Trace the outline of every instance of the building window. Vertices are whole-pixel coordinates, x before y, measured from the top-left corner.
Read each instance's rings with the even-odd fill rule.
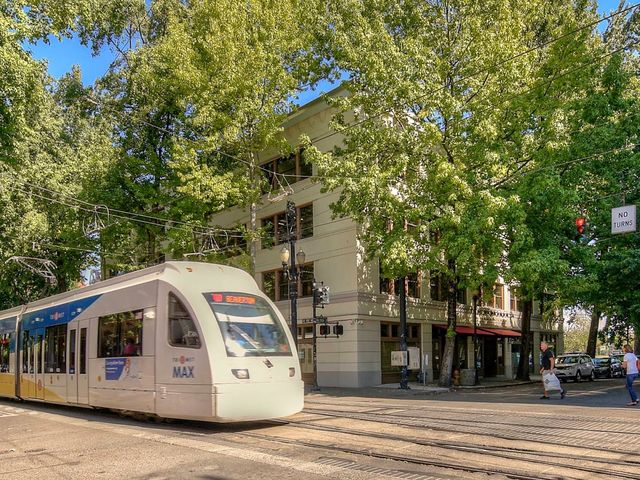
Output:
[[[461,305],[466,305],[467,303],[467,293],[466,289],[460,289],[460,287],[457,291],[456,302]]]
[[[510,301],[510,310],[513,312],[521,312],[522,305],[517,296],[512,293],[511,292]]]
[[[137,310],[104,316],[99,318],[98,333],[98,358],[110,357],[129,356],[141,355],[142,351],[142,342],[143,310]]]
[[[389,322],[380,322],[380,335],[382,339],[400,339],[400,327],[399,323]],[[418,341],[420,334],[420,325],[408,323],[407,326],[407,341]]]
[[[168,316],[169,326],[169,344],[176,347],[200,348],[200,338],[195,323],[185,306],[175,294],[169,292],[169,312]]]
[[[442,274],[431,273],[429,277],[430,283],[430,290],[431,300],[436,301],[447,301],[447,297],[448,287],[446,278]]]
[[[262,237],[262,248],[268,248],[288,242],[287,221],[286,212],[281,212],[261,219]],[[296,220],[295,233],[297,239],[303,239],[313,236],[313,204],[309,204],[296,208]]]
[[[495,284],[493,290],[493,294],[491,299],[487,302],[487,306],[497,309],[504,309],[504,284]]]
[[[443,274],[433,273],[429,275],[431,300],[444,302],[448,301],[448,279]],[[462,305],[466,305],[467,301],[467,294],[466,289],[458,288],[456,295],[456,302]]]
[[[288,279],[284,269],[262,272],[262,290],[271,300],[276,301],[285,300],[289,298]],[[304,264],[301,269],[301,273],[298,277],[297,285],[298,289],[298,298],[311,297],[313,290],[314,268],[314,262]]]
[[[381,293],[393,295],[399,295],[401,285],[400,284],[401,279],[392,279],[384,277],[380,266],[379,273],[380,282],[379,284]],[[421,285],[420,280],[420,276],[416,271],[411,273],[407,274],[406,293],[407,297],[416,298],[420,298],[420,289]]]
[[[292,184],[312,176],[312,166],[302,160],[302,149],[295,153],[288,155],[275,158],[261,165],[262,171],[266,179],[266,187],[264,194],[273,189],[278,189],[284,186]]]

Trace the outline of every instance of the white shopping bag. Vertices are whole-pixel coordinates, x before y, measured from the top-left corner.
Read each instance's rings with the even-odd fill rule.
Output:
[[[546,391],[561,391],[562,389],[560,381],[557,377],[553,372],[543,373],[543,381]]]

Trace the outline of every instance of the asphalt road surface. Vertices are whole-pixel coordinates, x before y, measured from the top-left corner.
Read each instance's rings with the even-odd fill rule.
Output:
[[[156,423],[105,412],[0,399],[0,467],[3,479],[244,479],[400,479],[423,480],[458,479],[640,479],[640,407],[626,407],[628,396],[622,379],[566,384],[569,393],[563,401],[555,394],[553,400],[540,400],[541,389],[537,384],[439,393],[385,389],[325,389],[307,396],[303,413],[277,421],[224,425],[182,421]]]

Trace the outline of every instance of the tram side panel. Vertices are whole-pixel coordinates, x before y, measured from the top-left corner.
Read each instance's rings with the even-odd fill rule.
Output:
[[[158,281],[154,280],[146,283],[114,291],[103,293],[87,313],[90,317],[88,333],[88,401],[91,406],[151,413],[155,410],[155,332],[157,291]]]
[[[156,333],[156,392],[156,413],[161,417],[210,420],[215,416],[214,394],[215,388],[212,384],[211,369],[209,359],[210,344],[203,330],[207,328],[198,318],[191,301],[191,296],[165,282],[160,282],[158,294]]]

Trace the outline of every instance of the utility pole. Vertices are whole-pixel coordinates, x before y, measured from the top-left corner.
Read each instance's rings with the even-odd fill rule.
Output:
[[[296,208],[293,202],[287,200],[286,209],[286,215],[287,231],[289,246],[289,259],[288,286],[290,302],[290,310],[291,328],[294,344],[297,352],[298,343],[297,316],[298,276],[297,274],[295,245],[296,241]]]
[[[399,294],[400,310],[400,349],[404,353],[406,361],[405,361],[401,371],[400,389],[409,389],[408,382],[408,359],[407,342],[406,293],[406,286],[407,276],[399,278],[400,290]]]

